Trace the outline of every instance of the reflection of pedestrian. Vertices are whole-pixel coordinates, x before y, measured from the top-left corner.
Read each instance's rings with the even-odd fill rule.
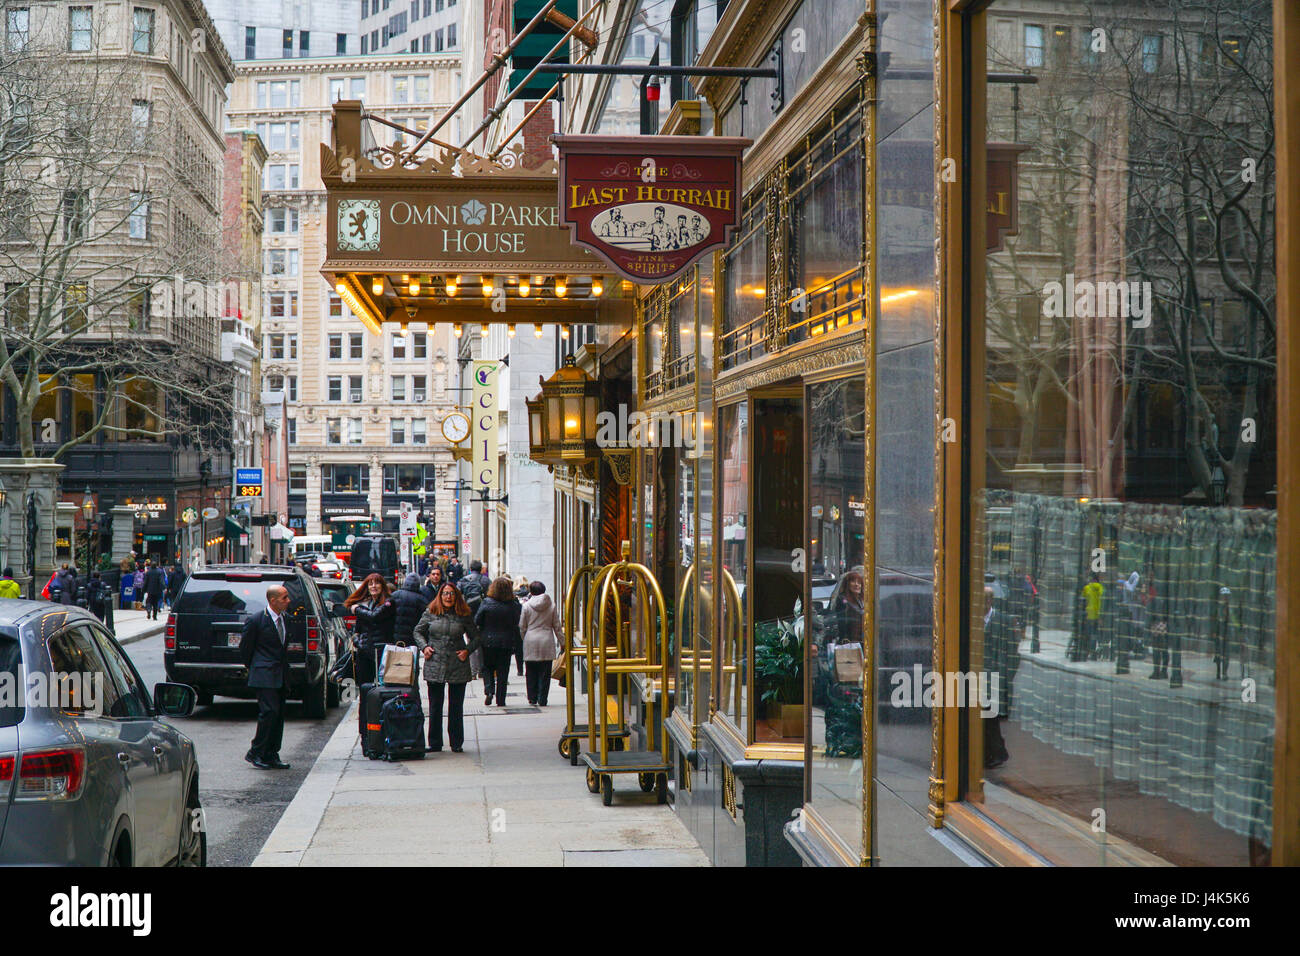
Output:
[[[1213,642],[1216,679],[1227,679],[1230,656],[1230,639],[1239,626],[1230,604],[1231,590],[1226,586],[1219,589],[1217,602],[1211,620],[1211,637]],[[1242,666],[1244,675],[1244,659]]]
[[[993,674],[998,676],[997,699],[978,701],[984,725],[984,762],[987,769],[999,767],[1009,759],[1000,723],[1009,714],[1010,687],[1019,663],[1018,642],[1008,614],[997,608],[992,587],[985,587],[984,592],[986,610],[983,620],[984,646],[984,670],[989,676],[987,687],[993,692]]]
[[[1086,660],[1095,653],[1104,588],[1100,581],[1098,573],[1092,573],[1090,582],[1084,586],[1081,593],[1084,603],[1084,616],[1082,622],[1081,634],[1072,641],[1068,655],[1069,660],[1077,662]]]

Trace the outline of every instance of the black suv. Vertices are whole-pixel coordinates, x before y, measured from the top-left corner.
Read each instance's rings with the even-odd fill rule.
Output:
[[[333,616],[312,579],[301,568],[264,565],[215,565],[196,571],[187,578],[166,622],[164,660],[168,680],[189,684],[196,690],[199,704],[210,704],[215,694],[248,699],[255,695],[247,686],[247,669],[240,658],[239,645],[245,620],[266,608],[266,590],[275,584],[286,587],[291,598],[286,618],[289,665],[289,697],[303,701],[308,717],[323,718],[328,708],[339,704],[339,687],[327,677],[339,651],[328,619]]]
[[[352,580],[360,584],[370,573],[378,573],[387,580],[392,581],[399,567],[397,544],[393,538],[377,533],[366,533],[355,538],[351,546],[350,567]]]

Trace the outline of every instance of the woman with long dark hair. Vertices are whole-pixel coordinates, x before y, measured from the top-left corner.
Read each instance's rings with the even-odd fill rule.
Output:
[[[458,589],[449,582],[445,581],[413,630],[414,641],[424,660],[423,675],[427,683],[430,718],[428,749],[435,752],[442,750],[442,714],[444,695],[448,702],[447,735],[453,752],[462,752],[464,739],[463,709],[466,687],[472,676],[468,659],[470,654],[480,646],[481,640],[470,611]]]
[[[395,609],[390,598],[391,591],[383,576],[377,573],[371,573],[344,603],[356,616],[354,635],[357,686],[374,682],[378,669],[378,657],[384,645],[392,642],[395,617]]]
[[[483,674],[485,686],[485,705],[490,705],[495,694],[497,706],[505,706],[510,662],[521,640],[518,625],[522,608],[515,598],[511,579],[502,575],[493,581],[475,616],[475,623],[483,637]]]

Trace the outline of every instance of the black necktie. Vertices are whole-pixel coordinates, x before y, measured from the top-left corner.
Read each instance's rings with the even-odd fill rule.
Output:
[[[285,634],[282,617],[277,614],[274,618],[279,641],[282,648],[285,644]]]

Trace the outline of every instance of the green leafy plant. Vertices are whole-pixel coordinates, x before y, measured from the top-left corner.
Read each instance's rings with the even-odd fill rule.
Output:
[[[761,622],[755,628],[755,675],[759,682],[760,700],[765,703],[793,705],[803,703],[803,662],[804,656],[803,639],[795,627],[796,618]]]

